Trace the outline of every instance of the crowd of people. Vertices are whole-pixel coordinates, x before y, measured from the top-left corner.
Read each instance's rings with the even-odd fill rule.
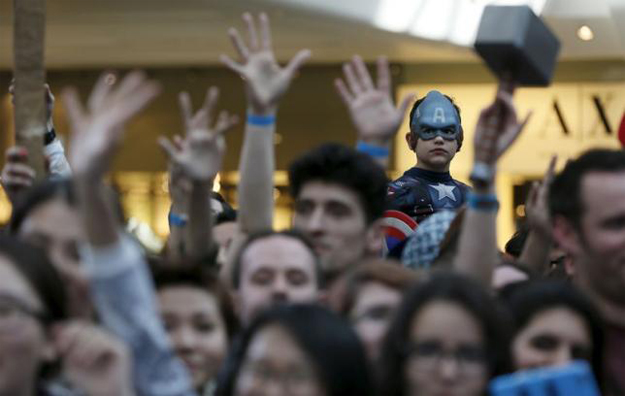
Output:
[[[280,102],[311,53],[302,49],[283,68],[274,60],[268,16],[243,14],[248,33],[246,40],[234,27],[228,32],[239,59],[222,55],[223,64],[241,77],[247,99],[237,210],[211,189],[226,152],[224,134],[240,120],[226,111],[217,112],[219,88],[209,87],[204,104],[196,112],[187,93],[179,94],[185,134],[158,140],[169,160],[171,207],[169,215],[170,234],[166,249],[156,257],[125,231],[123,209],[105,178],[123,139],[125,125],[159,94],[159,84],[140,71],[130,72],[112,86],[103,74],[84,105],[73,87],[61,94],[72,130],[67,153],[55,133],[50,111],[44,150],[50,173],[39,178],[28,164],[29,153],[19,146],[8,149],[1,182],[13,206],[12,218],[0,240],[0,395],[369,395],[474,396],[487,394],[494,377],[519,372],[529,373],[584,362],[602,395],[625,396],[625,151],[595,148],[568,162],[558,174],[553,159],[542,182],[535,184],[526,201],[527,223],[500,252],[496,239],[496,218],[499,206],[494,187],[498,159],[512,146],[530,117],[517,118],[511,82],[502,82],[491,105],[481,112],[472,143],[464,140],[460,109],[451,97],[433,90],[418,100],[409,95],[395,105],[387,59],[378,59],[375,82],[360,56],[346,62],[336,86],[358,134],[354,149],[331,142],[305,152],[288,167],[289,189],[294,202],[291,230],[273,230],[274,135]],[[407,112],[411,129],[406,134],[407,147],[415,153],[416,165],[392,182],[386,178],[390,147]],[[462,146],[473,145],[474,161],[470,186],[451,178],[449,165]],[[49,107],[55,99],[46,87]]]

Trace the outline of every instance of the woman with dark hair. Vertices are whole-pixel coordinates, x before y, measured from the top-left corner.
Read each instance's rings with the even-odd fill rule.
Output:
[[[194,387],[199,395],[211,395],[214,390],[216,377],[227,352],[231,340],[238,328],[238,324],[228,291],[214,274],[197,265],[189,266],[169,266],[161,264],[153,271],[161,315],[175,352],[185,364],[191,375]]]
[[[17,202],[12,213],[9,230],[11,234],[44,250],[60,274],[66,285],[69,311],[69,316],[87,319],[92,318],[93,312],[88,287],[87,276],[79,254],[79,246],[85,242],[85,231],[78,215],[74,184],[68,179],[45,180],[36,185],[26,192],[23,200]],[[118,209],[117,213],[121,218],[121,213]]]
[[[374,364],[378,361],[384,337],[405,292],[417,283],[419,279],[417,272],[404,267],[398,262],[390,260],[374,259],[363,262],[352,271],[344,275],[344,288],[336,300],[330,303],[336,305],[335,310],[350,321],[365,347],[370,362]]]
[[[51,373],[52,356],[45,360],[45,351],[49,344],[47,333],[51,324],[67,318],[63,282],[42,251],[10,237],[0,237],[0,359],[5,363],[0,365],[0,394],[35,394],[35,388],[42,388]]]
[[[485,394],[489,380],[495,376],[507,372],[510,365],[507,319],[494,300],[480,285],[467,278],[452,274],[436,274],[429,280],[411,290],[406,296],[387,334],[382,354],[381,369],[381,395],[413,395],[424,396],[444,394],[449,395],[476,396]]]
[[[133,392],[129,365],[130,359],[124,346],[104,332],[91,325],[79,323],[61,323],[67,319],[65,290],[63,282],[59,274],[43,252],[35,247],[10,237],[0,236],[0,362],[0,395],[68,395],[74,393],[58,382],[59,366],[55,360],[62,359],[62,376],[74,388],[80,390],[80,394],[110,394],[129,395]]]
[[[551,280],[540,280],[512,285],[502,291],[501,298],[507,303],[514,318],[515,330],[512,345],[513,362],[517,370],[566,364],[576,359],[587,360],[592,367],[597,379],[601,383],[604,340],[602,322],[597,310],[591,302],[571,284],[565,281]]]
[[[235,342],[220,377],[216,395],[262,395],[267,394],[302,395],[326,395],[330,396],[347,395],[372,395],[374,391],[370,377],[364,350],[355,333],[347,323],[325,308],[313,305],[304,305],[277,306],[266,311],[257,317]]]

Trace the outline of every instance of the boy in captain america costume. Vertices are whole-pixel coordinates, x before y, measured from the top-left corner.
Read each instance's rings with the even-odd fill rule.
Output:
[[[437,91],[431,91],[423,98],[417,101],[410,112],[410,131],[406,135],[406,140],[410,149],[416,153],[417,165],[409,169],[399,178],[389,184],[387,194],[387,219],[401,218],[400,212],[407,215],[417,224],[423,221],[430,215],[440,210],[458,210],[465,202],[467,192],[471,189],[466,185],[452,178],[449,171],[451,161],[462,146],[463,134],[459,110],[449,97]],[[387,235],[387,244],[390,251],[400,247],[400,239]],[[404,222],[409,223],[405,218]]]
[[[386,237],[387,252],[393,248],[412,234],[418,223],[439,210],[455,210],[464,204],[469,187],[453,179],[449,173],[450,162],[462,145],[463,135],[459,110],[450,98],[436,91],[432,91],[414,104],[410,114],[410,132],[405,136],[409,146],[416,154],[417,164],[398,179],[389,184],[387,194],[387,209],[383,221]],[[343,65],[345,79],[336,79],[335,85],[342,100],[347,107],[358,136],[357,150],[368,154],[384,168],[388,167],[392,142],[402,123],[406,111],[415,96],[411,94],[405,95],[396,108],[392,95],[390,67],[386,58],[381,56],[377,61],[377,83],[374,82],[361,56],[356,56]]]

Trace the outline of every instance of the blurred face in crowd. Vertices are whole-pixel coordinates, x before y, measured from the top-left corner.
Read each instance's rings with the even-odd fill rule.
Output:
[[[4,256],[0,256],[0,394],[7,395],[33,394],[39,367],[51,348],[46,339],[44,328],[40,322],[34,315],[43,311],[43,304],[31,286]]]
[[[361,286],[355,299],[354,305],[349,315],[356,331],[364,344],[366,349],[367,355],[370,361],[375,362],[378,360],[383,340],[394,314],[401,300],[402,295],[400,291],[396,289],[375,281],[370,281],[365,283]]]
[[[186,364],[192,376],[194,387],[201,390],[209,381],[214,380],[227,350],[228,340],[226,325],[219,308],[219,303],[216,296],[198,287],[183,285],[165,287],[159,290],[158,295],[161,313],[165,327],[168,332],[176,353],[181,360]]]
[[[317,279],[315,258],[307,246],[298,239],[283,235],[274,235],[251,242],[241,257],[241,268],[239,285],[236,295],[236,302],[241,321],[247,323],[260,312],[270,306],[279,303],[315,302],[318,298],[319,284]]]
[[[77,211],[60,198],[46,201],[33,209],[24,220],[19,231],[19,237],[45,250],[53,263],[66,282],[69,300],[69,311],[72,316],[90,317],[92,311],[89,296],[88,284],[84,270],[80,265],[79,248],[80,243],[85,240],[85,233]]]
[[[560,246],[572,255],[575,263],[575,279],[585,290],[592,290],[593,294],[601,296],[605,300],[610,301],[620,306],[625,306],[625,172],[610,173],[606,172],[591,172],[583,177],[581,185],[581,201],[583,209],[580,221],[579,227],[568,226],[565,231],[558,232],[556,224],[556,234],[559,238]]]
[[[326,394],[325,390],[318,373],[313,364],[291,335],[282,326],[275,324],[270,324],[258,331],[251,341],[237,377],[234,394],[238,396],[255,395],[253,396],[272,395],[309,396],[321,396]]]
[[[590,361],[592,357],[592,343],[590,330],[581,316],[570,309],[565,307],[554,307],[537,313],[517,335],[513,342],[513,355],[515,366],[518,370],[540,367],[565,365],[576,359],[582,359]]]
[[[483,395],[488,383],[489,375],[485,353],[485,340],[479,323],[467,310],[455,303],[444,301],[432,301],[424,306],[413,318],[410,329],[410,337],[411,345],[404,369],[404,376],[406,380],[407,394],[422,396],[474,396]]]
[[[293,227],[305,233],[311,240],[319,257],[321,258],[324,271],[332,275],[340,273],[366,256],[378,251],[381,247],[382,239],[381,229],[377,222],[368,225],[365,212],[357,194],[351,190],[338,184],[325,183],[321,181],[312,181],[305,184],[296,199],[293,221]]]

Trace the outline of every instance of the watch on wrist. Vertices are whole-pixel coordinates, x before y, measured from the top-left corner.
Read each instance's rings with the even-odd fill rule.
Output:
[[[44,139],[44,145],[48,145],[54,141],[56,137],[56,133],[54,128],[51,128],[43,135]]]
[[[478,162],[474,164],[470,177],[469,177],[472,183],[477,187],[487,187],[491,185],[494,179],[495,172],[493,167],[485,163],[481,162]]]

